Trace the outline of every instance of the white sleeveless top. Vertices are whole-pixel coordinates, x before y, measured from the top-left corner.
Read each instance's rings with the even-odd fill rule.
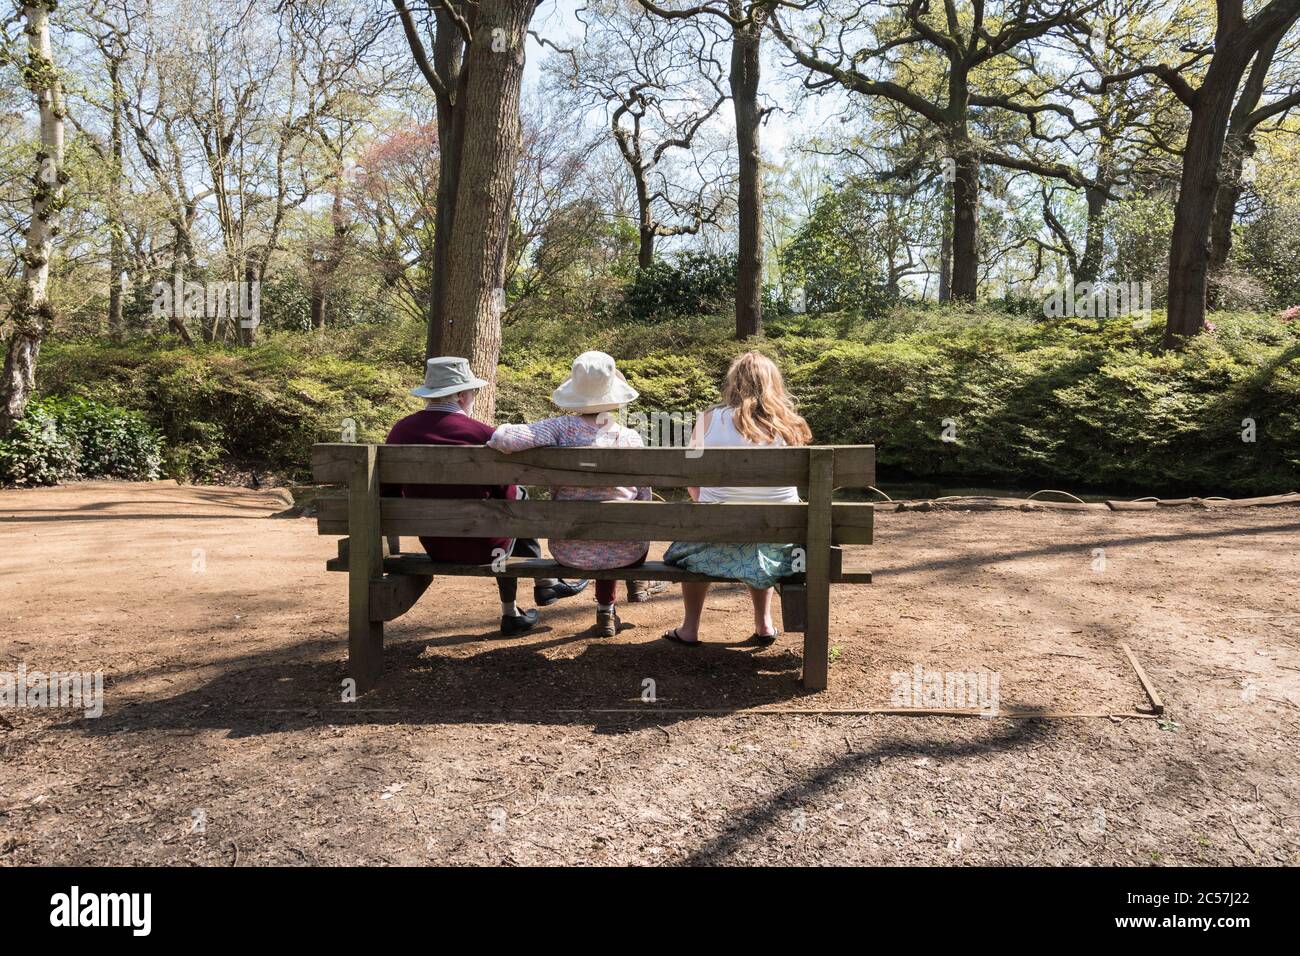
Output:
[[[700,487],[698,501],[705,503],[746,502],[753,503],[796,503],[800,501],[795,487]],[[735,428],[731,408],[715,408],[706,413],[709,418],[707,429],[701,437],[700,444],[705,447],[726,447],[749,446],[757,447],[784,446],[784,440],[778,437],[775,442],[766,445],[748,440]]]

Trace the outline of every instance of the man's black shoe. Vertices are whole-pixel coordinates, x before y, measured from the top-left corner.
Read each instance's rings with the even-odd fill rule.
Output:
[[[538,621],[538,612],[534,609],[518,611],[513,615],[503,615],[500,624],[500,632],[502,636],[515,636],[529,632],[535,627]]]
[[[535,603],[540,607],[548,606],[561,599],[571,597],[583,591],[591,582],[587,579],[571,582],[558,579],[554,585],[535,587],[534,594]]]

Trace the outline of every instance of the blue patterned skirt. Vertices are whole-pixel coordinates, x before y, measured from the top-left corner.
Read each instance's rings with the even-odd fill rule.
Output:
[[[782,578],[793,574],[793,545],[765,544],[728,544],[685,542],[678,541],[671,544],[664,556],[664,562],[692,572],[718,577],[734,578],[756,589],[772,588]]]

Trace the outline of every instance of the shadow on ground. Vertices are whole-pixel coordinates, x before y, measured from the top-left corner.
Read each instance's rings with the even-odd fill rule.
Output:
[[[224,729],[237,738],[349,722],[425,725],[455,723],[586,724],[599,733],[619,733],[652,720],[670,723],[692,716],[663,713],[663,708],[698,708],[734,711],[799,701],[809,695],[799,684],[803,653],[799,640],[759,652],[734,644],[714,643],[695,649],[681,648],[656,639],[600,641],[587,632],[569,633],[567,624],[563,636],[546,626],[509,646],[491,647],[494,631],[387,641],[384,674],[378,687],[354,703],[342,702],[347,674],[342,660],[302,660],[314,648],[326,649],[326,642],[311,641],[270,652],[226,659],[219,664],[220,673],[198,686],[168,697],[132,697],[115,704],[112,684],[106,687],[107,712],[97,721],[67,726],[95,735],[145,732],[157,729]],[[654,703],[641,700],[648,687],[654,687]],[[474,653],[461,653],[471,646],[486,647]],[[643,708],[647,713],[609,713]]]

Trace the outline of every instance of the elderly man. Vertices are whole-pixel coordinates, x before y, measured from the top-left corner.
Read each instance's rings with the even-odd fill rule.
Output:
[[[493,433],[493,428],[470,417],[477,390],[488,383],[473,375],[467,360],[459,357],[440,357],[427,360],[424,384],[410,393],[425,399],[426,409],[401,419],[388,434],[387,444],[483,445]],[[433,560],[441,562],[485,564],[502,552],[515,556],[541,557],[541,547],[535,539],[420,537],[420,542]],[[414,498],[473,499],[511,499],[527,497],[522,488],[503,486],[404,485],[385,487],[383,494]],[[517,578],[496,576],[502,611],[500,629],[503,636],[521,635],[535,627],[539,616],[535,609],[521,610],[516,606]],[[585,580],[570,584],[557,579],[537,579],[534,590],[535,603],[542,607],[581,592],[589,582]]]

